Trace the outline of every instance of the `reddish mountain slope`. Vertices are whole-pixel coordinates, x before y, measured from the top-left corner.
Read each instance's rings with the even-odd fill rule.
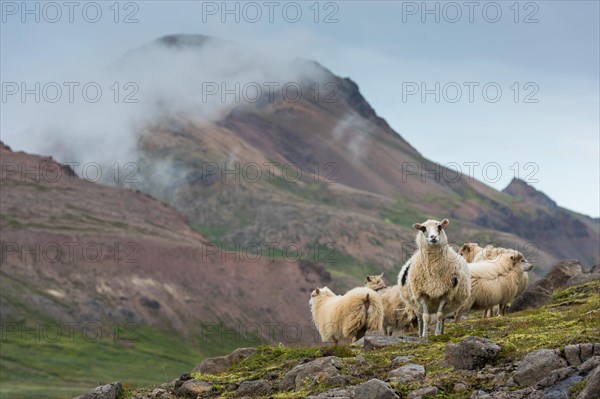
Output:
[[[223,322],[233,328],[251,323],[296,323],[304,328],[311,324],[307,304],[310,290],[315,286],[325,284],[329,277],[320,267],[308,262],[270,261],[267,255],[255,260],[252,254],[236,259],[235,254],[219,253],[198,233],[190,229],[181,216],[170,207],[142,193],[95,184],[73,176],[69,170],[51,159],[14,152],[2,144],[0,149],[2,168],[0,219],[2,235],[2,263],[1,268],[2,322],[51,320],[65,322],[133,322],[176,331],[181,334],[202,334],[203,323],[213,324]],[[306,330],[303,341],[310,340],[310,334]]]

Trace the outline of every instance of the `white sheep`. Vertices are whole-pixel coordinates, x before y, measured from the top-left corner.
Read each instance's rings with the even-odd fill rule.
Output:
[[[471,295],[464,305],[458,310],[455,316],[456,321],[460,320],[462,314],[472,308],[477,308],[484,309],[484,318],[488,315],[488,311],[496,305],[499,305],[499,314],[504,315],[507,304],[515,298],[524,270],[529,269],[531,265],[520,252],[513,250],[501,248],[495,248],[487,253],[483,260],[469,264],[469,268],[471,273]]]
[[[382,330],[383,320],[383,307],[381,299],[377,293],[371,289],[364,287],[358,287],[349,291],[343,296],[334,294],[328,287],[315,289],[311,294],[310,305],[313,321],[323,341],[333,340],[336,345],[342,339],[351,338],[353,342],[363,337],[368,330]]]
[[[424,337],[428,336],[428,326],[430,318],[429,309],[437,309],[437,317],[435,335],[443,334],[444,327],[444,315],[453,312],[462,306],[470,295],[471,285],[470,274],[465,260],[461,257],[449,246],[445,230],[449,223],[447,218],[440,222],[435,220],[428,220],[424,223],[412,225],[415,229],[420,231],[416,238],[418,249],[400,271],[398,278],[401,295],[408,308],[416,313],[418,318],[420,335]]]
[[[524,292],[528,285],[529,279],[529,271],[533,270],[533,266],[524,256],[521,262],[521,267],[523,272],[519,281],[516,294],[513,299],[519,296]],[[500,254],[503,253],[512,253],[512,249],[498,247],[494,247],[488,244],[481,252],[481,259],[488,259],[492,260]],[[508,304],[504,304],[499,306],[498,315],[505,315],[506,309]],[[489,311],[489,316],[491,317],[493,313],[491,309]]]
[[[492,245],[488,245],[484,248],[480,247],[477,243],[464,243],[459,252],[461,256],[463,256],[468,263],[477,262],[486,259],[492,260],[500,253],[508,251],[509,252],[514,250],[498,247],[493,247]],[[515,298],[519,296],[524,292],[528,285],[529,279],[529,274],[528,272],[532,270],[533,266],[530,262],[522,262],[523,273],[518,285],[517,293],[516,293]],[[484,317],[491,317],[493,313],[492,307],[484,311]],[[498,314],[504,314],[507,306],[504,306],[499,308]]]
[[[397,284],[391,287],[387,287],[383,279],[383,273],[379,275],[367,275],[365,282],[365,286],[372,289],[378,293],[381,297],[384,311],[383,326],[384,333],[389,336],[396,332],[402,331],[411,326],[415,315],[405,309],[405,305],[400,294],[400,288]]]

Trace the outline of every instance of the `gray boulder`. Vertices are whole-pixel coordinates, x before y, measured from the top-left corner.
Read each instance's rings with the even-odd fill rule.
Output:
[[[463,392],[467,390],[468,390],[468,386],[466,384],[462,383],[456,383],[453,388],[454,392]]]
[[[552,301],[552,291],[540,285],[534,284],[525,290],[520,296],[515,299],[507,311],[511,312],[515,312],[531,308],[536,308],[547,304]]]
[[[99,386],[84,394],[73,399],[116,399],[121,391],[122,389],[122,382],[115,382],[105,385]]]
[[[500,346],[485,338],[473,337],[467,337],[457,344],[449,344],[446,346],[445,361],[456,369],[473,370],[482,368],[488,363],[492,361],[501,349]]]
[[[362,344],[365,351],[369,351],[383,348],[400,344],[405,343],[419,342],[419,338],[407,336],[406,337],[390,336],[386,336],[382,333],[377,331],[371,331],[366,334],[364,338],[362,338]]]
[[[543,395],[544,395],[542,391],[537,391],[530,387],[521,390],[513,391],[497,391],[489,393],[484,391],[476,391],[472,394],[471,399],[543,399]]]
[[[257,348],[239,348],[228,355],[212,358],[208,358],[197,364],[193,371],[198,373],[216,375],[220,374],[228,370],[233,365],[253,355],[257,352]]]
[[[584,344],[567,345],[564,349],[565,356],[570,366],[578,366],[593,356],[600,356],[600,343],[582,343]]]
[[[576,399],[596,399],[600,397],[600,367],[597,367],[590,375],[587,383],[584,389],[579,395]]]
[[[355,387],[355,397],[362,399],[398,399],[399,397],[389,385],[383,381],[376,379],[372,379]]]
[[[582,264],[577,260],[571,259],[561,261],[554,265],[546,276],[539,280],[524,291],[522,295],[515,299],[509,310],[511,312],[542,306],[551,302],[553,290],[560,288],[566,287],[569,280],[573,278],[584,274]]]
[[[430,387],[426,387],[415,390],[408,394],[407,399],[420,399],[430,397],[437,395],[439,391],[437,387],[433,386],[428,386]]]
[[[354,399],[355,397],[355,386],[343,388],[335,388],[321,393],[315,396],[307,396],[307,399]]]
[[[211,385],[205,382],[200,381],[196,379],[192,378],[184,382],[175,392],[179,395],[186,395],[191,396],[195,398],[199,395],[204,393],[211,392],[213,389]]]
[[[426,374],[424,366],[415,364],[407,364],[396,369],[392,370],[388,373],[387,378],[392,381],[401,383],[405,383],[424,378]]]
[[[548,387],[551,387],[573,375],[577,370],[573,367],[564,367],[551,371],[550,373],[537,383],[536,388],[540,389]]]
[[[265,380],[256,380],[254,381],[245,381],[240,384],[236,392],[236,397],[251,396],[249,397],[258,396],[266,396],[270,394],[272,387],[271,383]]]
[[[548,289],[552,290],[565,287],[568,280],[572,277],[583,274],[583,268],[580,262],[575,259],[567,259],[559,262],[551,268],[548,274],[543,278],[544,284]]]
[[[588,373],[597,367],[600,366],[600,356],[593,356],[577,367],[577,370],[581,373],[587,374]]]
[[[400,365],[408,363],[412,358],[412,356],[396,356],[392,361],[392,367],[395,368],[399,367]]]
[[[600,279],[600,273],[588,273],[584,274],[578,275],[572,277],[566,282],[565,286],[568,287],[586,284],[586,283]]]
[[[535,385],[547,376],[554,370],[566,367],[568,363],[554,350],[542,349],[528,353],[519,364],[513,375],[512,380],[518,385],[526,387]]]
[[[330,356],[314,360],[308,363],[298,365],[288,372],[285,375],[279,384],[280,391],[288,391],[294,389],[299,390],[307,383],[310,385],[317,383],[326,384],[332,386],[343,386],[347,384],[349,380],[348,376],[343,375],[341,371],[343,363],[340,358],[333,356]]]

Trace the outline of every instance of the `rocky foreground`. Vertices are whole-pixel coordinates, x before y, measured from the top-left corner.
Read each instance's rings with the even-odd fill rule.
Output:
[[[300,347],[296,348],[267,346],[238,349],[227,356],[205,359],[187,374],[161,385],[135,389],[119,382],[99,387],[78,399],[164,399],[229,397],[240,398],[341,398],[369,399],[402,398],[414,399],[431,397],[444,398],[557,398],[591,399],[600,397],[600,280],[591,274],[587,283],[554,290],[549,302],[539,307],[513,313],[506,317],[483,320],[473,317],[458,324],[449,323],[445,335],[425,340],[410,336],[400,337],[386,337],[371,333],[351,346]],[[571,261],[557,264],[542,286],[563,287],[582,280],[580,276],[573,279],[578,269]],[[540,283],[530,289],[539,291]]]

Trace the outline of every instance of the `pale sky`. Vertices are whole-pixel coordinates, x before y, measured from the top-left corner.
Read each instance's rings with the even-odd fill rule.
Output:
[[[184,33],[216,36],[259,48],[283,59],[303,57],[316,60],[336,74],[353,79],[376,112],[425,156],[442,164],[480,162],[474,176],[501,190],[516,173],[555,200],[558,205],[596,217],[600,215],[599,1],[555,1],[507,2],[426,2],[429,13],[423,10],[423,2],[380,1],[300,2],[228,2],[225,11],[221,2],[178,1],[148,1],[120,2],[118,12],[113,2],[80,2],[71,10],[57,1],[60,11],[41,2],[28,2],[29,15],[21,7],[22,2],[2,1],[1,48],[2,111],[1,132],[3,142],[18,150],[33,150],[34,144],[24,132],[36,111],[36,105],[6,97],[7,82],[43,82],[55,80],[61,72],[99,70],[128,51],[166,34]],[[502,177],[483,176],[483,165],[493,161],[501,166]]]

